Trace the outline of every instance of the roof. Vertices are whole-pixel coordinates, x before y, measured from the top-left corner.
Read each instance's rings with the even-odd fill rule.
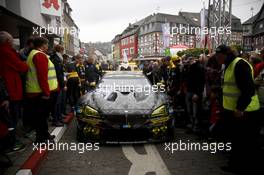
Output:
[[[200,27],[200,12],[180,12],[178,15],[161,13],[155,13],[146,17],[135,23],[129,25],[122,33],[119,39],[127,37],[139,32],[139,35],[144,35],[149,33],[158,32],[162,32],[162,24],[168,22],[168,23],[172,23],[183,24],[195,27]],[[243,31],[240,19],[233,15],[232,16],[232,26],[231,30],[234,31]],[[118,34],[113,40],[112,42],[116,41]],[[206,8],[206,12],[208,11]],[[209,20],[212,21],[212,19]]]
[[[244,22],[242,25],[253,24],[253,23],[255,20],[257,16],[258,15],[255,15],[253,16]]]
[[[252,29],[253,29],[252,33],[253,35],[257,35],[263,33],[264,33],[263,25],[264,21],[264,4],[263,4],[259,12],[254,16],[250,18],[243,23],[243,25],[252,25]],[[252,36],[250,35],[245,35],[248,36]]]
[[[179,15],[183,16],[187,22],[191,25],[189,26],[200,26],[200,13],[186,12],[180,12]],[[234,31],[241,31],[243,30],[242,27],[240,19],[233,15],[232,15],[231,19],[232,17],[231,30]],[[207,14],[208,14],[208,9],[205,9],[206,13]],[[214,21],[211,18],[210,17],[210,22]],[[225,13],[228,14],[228,12]],[[207,16],[209,15],[205,15]]]
[[[264,4],[263,4],[260,10],[256,16],[255,20],[253,24],[253,35],[255,35],[264,34]]]
[[[184,12],[180,12],[179,15],[183,16],[186,20],[190,24],[193,26],[200,26],[200,13]]]
[[[162,13],[158,13],[156,14],[150,15],[147,19],[146,17],[144,24],[141,25],[141,30],[139,31],[139,35],[144,35],[148,33],[157,32],[162,32],[162,24],[167,23],[167,22],[170,23],[187,24],[189,23],[182,17],[183,16],[168,14]]]

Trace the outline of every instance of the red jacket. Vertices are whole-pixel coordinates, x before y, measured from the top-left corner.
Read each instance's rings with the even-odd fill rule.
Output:
[[[42,95],[49,96],[51,92],[50,91],[48,81],[48,60],[46,55],[42,53],[37,53],[33,58],[32,60],[36,68],[37,72],[37,76],[39,84],[40,87],[42,91]],[[29,93],[28,92],[27,97],[33,97],[39,95],[38,93]],[[57,91],[56,89],[55,91]]]
[[[254,72],[254,77],[257,77],[264,68],[264,62],[260,62],[262,63],[257,63],[259,64],[255,65]]]
[[[26,73],[29,69],[26,63],[20,60],[20,58],[18,54],[12,47],[7,44],[1,44],[0,47],[0,75],[4,80],[6,84],[7,90],[11,101],[23,100],[23,94],[22,83],[20,75],[20,73]]]

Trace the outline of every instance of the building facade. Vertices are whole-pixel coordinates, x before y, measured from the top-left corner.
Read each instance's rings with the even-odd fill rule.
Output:
[[[71,15],[72,11],[72,10],[67,0],[62,0],[63,11],[61,21],[63,30],[64,30],[63,34],[61,37],[61,42],[63,45],[65,49],[65,53],[70,56],[73,56],[80,53],[80,48],[79,33],[79,29],[77,25],[75,23]]]
[[[243,48],[245,51],[249,51],[260,50],[264,47],[264,4],[263,4],[259,12],[254,16],[250,18],[242,24],[243,26]]]
[[[201,29],[201,13],[185,12],[179,12],[178,15],[167,14],[161,13],[153,14],[146,17],[137,23],[131,24],[119,35],[111,42],[115,46],[112,51],[115,59],[117,51],[115,51],[117,47],[116,44],[120,42],[120,52],[119,56],[122,58],[122,54],[125,50],[129,58],[142,57],[161,57],[165,55],[164,36],[164,32],[162,28],[165,24],[169,24],[169,44],[166,43],[166,47],[173,48],[190,48],[203,47],[200,37],[200,31],[198,34],[197,29]],[[242,35],[243,31],[240,19],[232,15],[232,21],[230,41],[230,45],[242,45]]]
[[[112,43],[111,49],[112,51],[112,56],[113,60],[117,61],[118,62],[119,62],[121,57],[120,56],[120,47],[121,43],[120,39],[121,35],[116,35],[114,39],[113,39],[111,43]]]
[[[23,0],[0,0],[0,12],[1,10],[0,21],[1,19],[0,29],[9,32],[13,36],[16,43],[18,43],[17,48],[22,48],[25,46],[27,39],[31,36],[41,36],[46,37],[49,41],[49,49],[51,50],[55,44],[63,44],[65,48],[66,53],[70,55],[74,55],[74,40],[72,36],[68,36],[68,33],[74,33],[79,41],[79,29],[74,30],[69,28],[71,26],[75,26],[75,28],[78,28],[70,17],[71,9],[68,4],[66,0],[54,0],[50,1],[42,0],[27,0],[26,2]]]
[[[184,32],[179,31],[180,27],[180,26],[185,27],[187,27],[188,23],[187,22],[182,16],[178,15],[174,15],[158,13],[156,14],[151,15],[145,19],[144,23],[140,26],[138,44],[139,52],[141,56],[148,57],[157,57],[164,56],[164,46],[162,25],[168,22],[170,31],[169,47],[173,47],[179,45],[184,45],[190,48],[192,48],[196,46],[195,36],[194,33],[190,32]]]
[[[124,55],[125,53],[128,59],[137,58],[138,54],[138,34],[139,24],[137,23],[135,24],[129,24],[129,25],[123,32],[120,37],[119,56],[120,54],[121,61],[123,57],[124,59]]]
[[[61,38],[57,31],[58,27],[61,26],[60,19],[62,13],[62,9],[61,0],[54,1],[49,3],[48,1],[42,0],[27,0],[26,4],[25,1],[21,0],[0,0],[0,6],[2,15],[0,17],[1,23],[0,30],[4,30],[12,34],[15,40],[18,40],[19,46],[17,47],[21,48],[25,46],[26,41],[32,34],[37,36],[42,35],[49,39],[50,47],[53,47],[54,39],[57,38]]]

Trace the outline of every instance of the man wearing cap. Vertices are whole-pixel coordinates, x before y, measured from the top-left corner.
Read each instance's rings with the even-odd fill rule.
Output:
[[[229,46],[221,45],[216,49],[216,58],[219,64],[225,64],[225,68],[223,84],[223,100],[224,116],[222,120],[223,124],[223,133],[226,138],[228,142],[231,142],[232,149],[230,159],[229,166],[221,168],[226,171],[238,172],[236,171],[245,172],[250,172],[254,171],[256,166],[257,160],[256,156],[257,150],[257,139],[259,131],[258,122],[257,124],[259,113],[259,102],[258,97],[256,93],[253,76],[253,69],[251,65],[245,60],[236,56]]]

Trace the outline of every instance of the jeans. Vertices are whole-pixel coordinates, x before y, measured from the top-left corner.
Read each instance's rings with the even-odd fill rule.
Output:
[[[10,101],[9,110],[10,111],[11,123],[10,122],[11,126],[10,127],[16,128],[18,119],[21,118],[21,101]]]
[[[76,105],[79,98],[80,98],[80,94],[79,79],[77,78],[70,78],[67,82],[67,96],[68,96],[71,107],[75,107],[75,105]]]
[[[198,94],[199,98],[197,102],[193,102],[193,100],[192,99],[195,94],[190,92],[187,92],[185,99],[187,112],[188,113],[189,121],[191,126],[189,127],[195,132],[196,132],[200,131],[200,126],[201,122],[200,120],[201,116],[199,116],[201,112],[202,104],[202,96]]]
[[[36,132],[36,142],[42,142],[48,139],[50,135],[48,131],[48,120],[47,122],[50,112],[50,99],[42,99],[39,95],[38,97],[30,98],[28,98],[28,102],[31,106],[31,115],[30,117],[33,125]]]
[[[220,120],[221,124],[222,138],[227,142],[231,142],[232,146],[231,154],[229,162],[231,166],[246,168],[250,168],[254,169],[260,161],[258,159],[259,151],[260,149],[258,145],[258,138],[260,131],[259,123],[260,111],[244,112],[244,116],[240,118],[235,117],[233,111],[225,110],[223,118]]]
[[[60,92],[53,92],[51,96],[51,111],[52,119],[53,123],[60,122],[62,121],[62,102],[63,104],[62,99],[62,92],[63,90],[58,91]]]

